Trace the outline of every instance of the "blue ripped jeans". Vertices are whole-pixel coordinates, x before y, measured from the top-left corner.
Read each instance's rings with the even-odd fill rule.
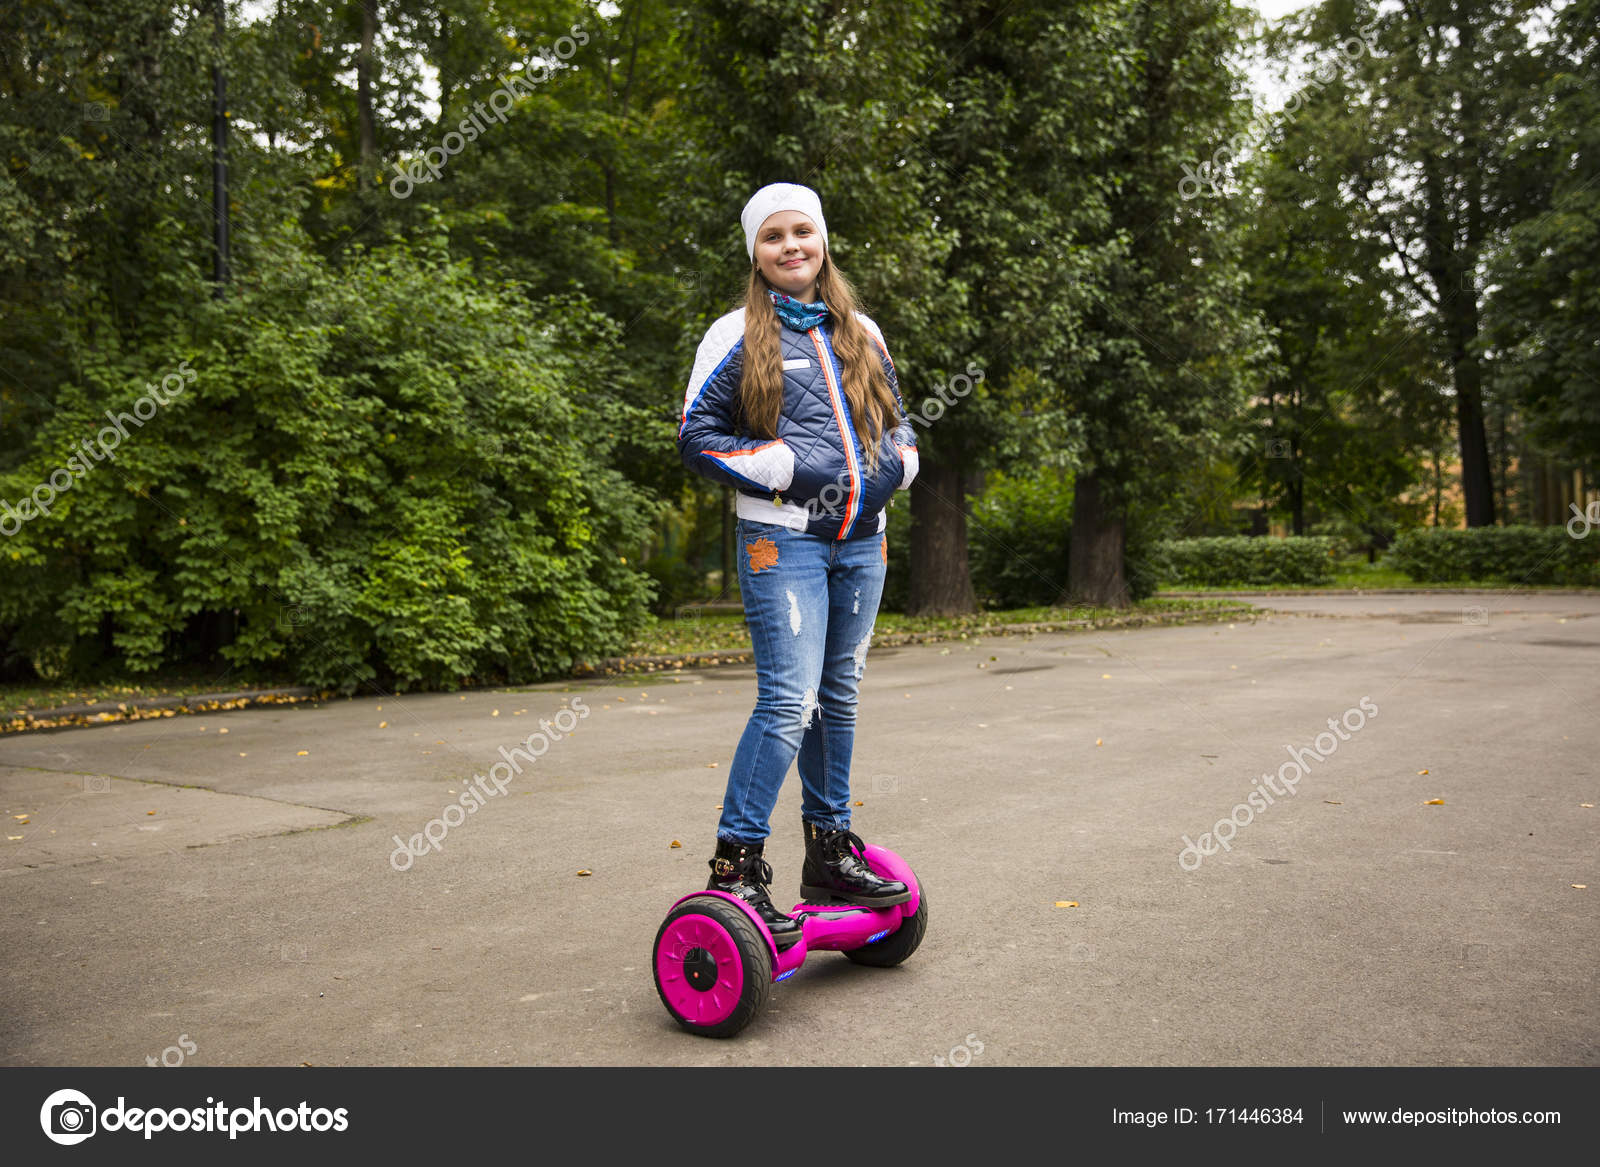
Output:
[[[736,553],[742,597],[753,646],[758,684],[757,703],[738,744],[731,767],[718,832],[719,838],[748,843],[761,842],[770,834],[770,818],[790,766],[798,754],[803,818],[832,830],[850,827],[850,775],[859,682],[882,592],[886,565],[885,535],[839,542],[743,518],[738,520]]]

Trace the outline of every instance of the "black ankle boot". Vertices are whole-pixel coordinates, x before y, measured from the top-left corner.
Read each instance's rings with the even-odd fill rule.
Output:
[[[876,874],[858,855],[865,846],[859,837],[847,830],[830,830],[803,820],[806,848],[801,891],[802,898],[812,902],[834,899],[875,907],[892,906],[910,901],[911,892],[904,882],[886,880]]]
[[[763,857],[764,843],[744,844],[718,838],[714,859],[709,861],[712,873],[706,889],[727,892],[747,902],[768,927],[777,948],[781,951],[798,941],[802,936],[801,922],[785,914],[772,904],[767,888],[773,877],[772,869]]]

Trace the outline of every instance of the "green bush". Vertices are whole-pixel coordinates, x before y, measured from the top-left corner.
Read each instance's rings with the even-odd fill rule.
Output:
[[[1137,515],[1130,518],[1125,553],[1125,576],[1131,598],[1136,602],[1153,596],[1172,572],[1168,548],[1170,540],[1152,537]]]
[[[1417,582],[1504,582],[1521,585],[1600,583],[1600,534],[1581,539],[1572,538],[1564,527],[1505,526],[1462,529],[1428,528],[1411,530],[1400,535],[1385,556],[1385,565],[1404,572]]]
[[[1282,538],[1238,536],[1167,540],[1157,550],[1160,570],[1168,582],[1193,586],[1279,586],[1328,584],[1334,577],[1340,540],[1327,536]]]
[[[995,610],[1054,605],[1066,587],[1073,501],[1072,475],[1043,468],[1030,474],[1008,475],[998,470],[990,473],[984,494],[972,497],[968,531],[969,570],[980,605]],[[889,561],[882,608],[904,612],[909,601],[910,541],[910,500],[901,494],[888,516]],[[1163,551],[1159,543],[1145,534],[1148,525],[1136,516],[1129,521],[1124,574],[1134,602],[1154,594],[1162,580]]]
[[[973,501],[968,528],[969,565],[974,589],[982,605],[1000,610],[1054,604],[1066,584],[1073,499],[1072,476],[1044,469],[1031,475],[1010,476],[998,471],[991,473],[984,494]]]
[[[658,617],[672,617],[685,605],[707,600],[706,574],[677,554],[656,554],[644,563],[643,570],[655,583],[657,595],[652,609]]]
[[[897,492],[889,507],[885,534],[887,538],[887,567],[880,609],[904,613],[909,602],[910,548],[910,505],[909,492]]]
[[[397,250],[355,257],[337,279],[309,260],[218,301],[196,299],[138,342],[121,342],[109,319],[91,319],[69,344],[74,367],[52,389],[52,406],[22,446],[9,446],[0,465],[0,501],[22,500],[106,425],[105,411],[131,411],[151,383],[184,366],[195,374],[179,393],[52,500],[51,513],[28,519],[0,543],[0,649],[7,663],[80,675],[144,673],[214,654],[241,672],[261,667],[347,692],[372,679],[398,688],[455,685],[469,678],[519,681],[560,673],[578,660],[619,651],[644,618],[653,585],[625,557],[646,536],[650,514],[614,467],[611,434],[622,427],[604,381],[616,342],[604,320],[577,303],[532,306],[511,289],[484,287],[462,266]]]

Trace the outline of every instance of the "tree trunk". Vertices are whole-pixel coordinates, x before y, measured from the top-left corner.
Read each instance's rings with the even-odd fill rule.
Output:
[[[1305,533],[1303,480],[1298,448],[1291,446],[1291,459],[1289,465],[1290,479],[1290,491],[1292,522],[1292,531],[1294,535],[1299,536]]]
[[[358,188],[362,199],[373,197],[377,175],[377,149],[372,90],[373,86],[373,51],[377,27],[376,0],[363,0],[361,41],[357,64],[357,85],[359,137],[358,172]]]
[[[974,613],[977,607],[968,564],[967,508],[965,501],[966,478],[960,467],[924,462],[911,486],[911,558],[908,615],[958,615]]]
[[[1503,400],[1497,402],[1497,416],[1496,477],[1498,489],[1498,513],[1503,522],[1510,523],[1514,521],[1510,512],[1508,483],[1510,468],[1510,460],[1507,442],[1507,410]]]
[[[1481,397],[1481,367],[1476,359],[1459,350],[1454,375],[1457,403],[1457,416],[1461,457],[1461,477],[1468,527],[1490,526],[1496,522],[1492,479]]]
[[[1130,601],[1125,576],[1125,525],[1123,515],[1109,513],[1098,477],[1079,476],[1075,485],[1072,527],[1069,544],[1068,581],[1059,604],[1077,603],[1116,608],[1128,608]]]
[[[1435,528],[1439,527],[1442,498],[1442,477],[1441,452],[1435,448],[1433,455],[1434,488],[1433,495],[1433,520],[1432,524]]]

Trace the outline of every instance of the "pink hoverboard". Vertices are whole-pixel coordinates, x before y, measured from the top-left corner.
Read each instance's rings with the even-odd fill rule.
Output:
[[[857,855],[882,878],[904,882],[912,893],[908,902],[878,909],[839,901],[797,904],[790,914],[802,921],[801,938],[780,952],[764,922],[752,907],[728,893],[707,890],[676,900],[656,936],[652,963],[656,988],[668,1012],[687,1031],[704,1036],[729,1037],[741,1031],[764,1007],[772,985],[794,975],[810,951],[839,951],[856,964],[889,968],[909,958],[924,938],[928,914],[926,894],[908,865],[898,854],[871,844]]]

